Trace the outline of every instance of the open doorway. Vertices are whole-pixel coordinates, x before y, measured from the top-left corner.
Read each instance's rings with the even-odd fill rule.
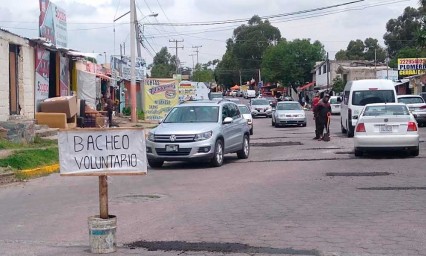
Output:
[[[9,47],[9,97],[10,101],[9,108],[10,115],[20,115],[19,98],[19,83],[18,76],[19,72],[18,67],[19,67],[18,63],[20,47],[17,45],[10,44]]]
[[[56,52],[52,51],[50,51],[50,55],[49,74],[49,98],[55,97],[59,96],[57,92],[57,56]]]

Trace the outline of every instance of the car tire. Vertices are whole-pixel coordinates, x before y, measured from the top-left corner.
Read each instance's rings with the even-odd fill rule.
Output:
[[[237,152],[237,157],[240,159],[247,159],[249,157],[250,151],[249,137],[246,135],[244,135],[243,142],[243,148],[241,150]]]
[[[163,166],[164,162],[165,161],[163,161],[148,159],[148,163],[151,168],[161,168]]]
[[[418,147],[415,149],[410,151],[410,155],[415,157],[419,155],[419,147]]]
[[[219,140],[216,141],[215,146],[214,155],[212,159],[211,160],[211,165],[214,167],[218,167],[222,166],[223,163],[224,153],[223,141],[219,139]]]
[[[347,131],[344,127],[342,122],[342,118],[341,121],[341,132],[344,134],[348,133],[347,132]]]
[[[307,125],[307,123],[303,123],[302,126],[302,127],[306,127]]]
[[[272,126],[275,126],[274,118],[271,119]]]
[[[279,124],[275,122],[274,125],[275,128],[278,128],[279,126]]]
[[[250,135],[253,135],[254,134],[253,129],[254,129],[253,126],[250,130]]]
[[[348,126],[347,133],[347,137],[349,138],[354,137],[354,129],[353,131],[349,125],[348,123],[347,128]]]
[[[355,153],[354,151],[356,157],[362,157],[363,155],[363,151],[359,150],[360,149],[355,149]]]

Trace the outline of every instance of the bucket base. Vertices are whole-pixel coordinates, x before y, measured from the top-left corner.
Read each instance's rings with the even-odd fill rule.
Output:
[[[102,219],[99,215],[88,217],[89,234],[91,250],[92,253],[101,254],[108,253],[112,253],[117,250],[116,243],[116,236],[117,218],[113,215],[109,215],[109,219]]]

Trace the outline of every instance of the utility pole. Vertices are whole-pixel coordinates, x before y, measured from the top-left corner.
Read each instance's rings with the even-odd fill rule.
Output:
[[[131,103],[131,120],[134,124],[138,122],[137,114],[136,99],[136,87],[135,66],[135,45],[136,41],[135,34],[135,2],[134,0],[130,0],[130,45],[131,51],[130,49],[131,73],[130,71],[131,79],[130,87]]]
[[[326,63],[326,67],[327,71],[326,69],[327,83],[327,92],[329,89],[329,85],[330,81],[328,80],[330,80],[329,73],[330,69],[329,71],[330,67],[329,69],[329,54],[327,51]]]
[[[168,47],[171,48],[175,48],[176,52],[176,76],[178,73],[179,66],[178,63],[179,65],[178,54],[178,49],[181,48],[179,49],[184,49],[184,47],[182,46],[178,46],[178,43],[183,42],[184,42],[183,38],[182,40],[169,40],[169,42],[174,42],[175,44],[175,46],[173,47]]]
[[[239,74],[240,86],[242,85],[242,81],[241,70],[239,70]]]
[[[258,71],[259,73],[259,84],[262,80],[261,79],[261,72],[260,67]]]
[[[203,46],[201,45],[199,46],[192,46],[192,48],[196,48],[195,53],[196,51],[197,61],[197,66],[199,63],[199,56],[198,58],[199,54],[199,50],[197,50]]]
[[[195,54],[190,54],[189,56],[193,57],[192,58],[192,70],[194,70],[194,58]]]

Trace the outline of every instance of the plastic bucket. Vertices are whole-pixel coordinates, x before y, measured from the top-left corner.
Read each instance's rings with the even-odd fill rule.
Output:
[[[91,250],[92,253],[102,254],[105,253],[111,253],[116,251],[116,233],[117,221],[116,216],[110,214],[108,219],[103,219],[98,215],[94,216],[88,218],[89,233]]]

